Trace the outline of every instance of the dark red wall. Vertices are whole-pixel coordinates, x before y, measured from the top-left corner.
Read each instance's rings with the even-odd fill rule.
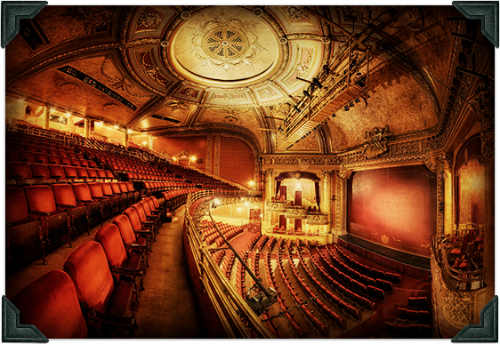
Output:
[[[437,204],[437,184],[436,175],[423,165],[355,172],[351,177],[348,184],[348,233],[385,246],[415,254],[430,256],[430,245],[432,237],[436,232]]]
[[[220,176],[229,180],[241,183],[247,186],[249,181],[259,182],[254,180],[255,158],[252,150],[248,144],[237,138],[221,136],[220,161]]]

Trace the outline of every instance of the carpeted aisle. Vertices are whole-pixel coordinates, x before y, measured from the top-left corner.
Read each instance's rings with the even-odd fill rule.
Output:
[[[193,294],[190,287],[182,241],[184,217],[184,206],[176,210],[176,214],[172,222],[164,224],[152,247],[152,252],[149,257],[149,266],[144,281],[145,290],[140,293],[140,308],[136,316],[139,328],[134,334],[134,338],[199,338],[204,337]]]

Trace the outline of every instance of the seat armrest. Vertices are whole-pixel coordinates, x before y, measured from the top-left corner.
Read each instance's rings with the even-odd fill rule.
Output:
[[[48,212],[43,212],[32,210],[30,210],[30,213],[41,216],[50,216],[54,213]]]
[[[56,202],[56,206],[58,207],[65,208],[76,208],[76,205],[59,204],[58,204]]]
[[[152,235],[153,233],[152,231],[146,230],[134,230],[134,233],[139,234]]]
[[[144,276],[146,272],[146,269],[134,269],[123,267],[118,267],[112,266],[111,268],[111,272],[127,275],[134,276]]]

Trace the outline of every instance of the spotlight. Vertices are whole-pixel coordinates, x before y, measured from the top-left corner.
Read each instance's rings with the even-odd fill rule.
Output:
[[[323,87],[322,85],[317,78],[313,78],[313,82],[312,83],[314,86],[319,88],[320,89],[324,88]]]
[[[303,90],[303,94],[307,97],[311,99],[312,98],[311,95],[306,91],[308,90]]]
[[[293,106],[295,110],[299,113],[300,113],[300,109],[295,105]]]
[[[330,71],[330,69],[328,65],[323,65],[323,67],[322,67],[324,72],[329,73]]]

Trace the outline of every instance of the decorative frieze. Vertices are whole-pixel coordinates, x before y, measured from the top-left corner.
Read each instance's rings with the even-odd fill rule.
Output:
[[[307,215],[308,210],[304,208],[287,208],[286,210],[285,217],[288,218],[293,218],[298,219],[300,218],[305,219]]]
[[[321,214],[317,214],[315,215],[307,215],[306,220],[306,224],[313,225],[323,225],[328,224],[328,215]]]

